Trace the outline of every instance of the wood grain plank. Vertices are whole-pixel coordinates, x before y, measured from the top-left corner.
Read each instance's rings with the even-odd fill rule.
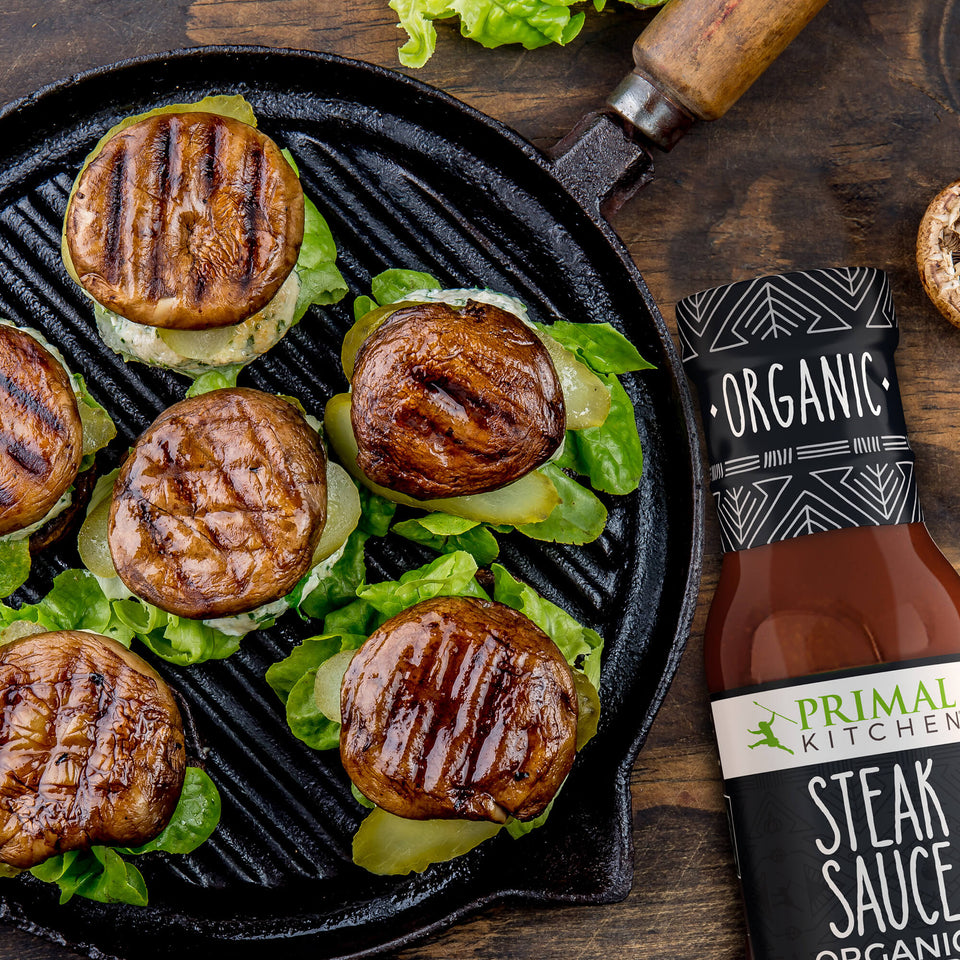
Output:
[[[671,324],[677,298],[714,284],[781,269],[850,264],[876,265],[890,271],[902,329],[899,370],[928,524],[953,564],[960,564],[960,455],[957,438],[960,336],[926,301],[913,266],[914,234],[928,199],[960,174],[959,3],[955,0],[932,4],[921,0],[834,0],[721,122],[699,127],[669,155],[656,155],[657,179],[618,214],[613,223]],[[689,649],[632,777],[637,874],[633,890],[622,904],[593,908],[534,909],[513,905],[494,908],[396,956],[396,960],[608,960],[610,956],[644,960],[734,960],[743,956],[743,927],[724,818],[701,665],[701,634],[719,570],[717,526],[709,517],[704,581]],[[151,51],[203,43],[260,43],[324,50],[397,68],[396,49],[402,37],[384,0],[197,0],[193,3],[147,4],[132,0],[66,4],[57,0],[6,0],[0,11],[0,104],[84,68]],[[417,76],[506,122],[543,147],[568,131],[581,114],[601,103],[629,66],[632,40],[651,14],[621,7],[588,15],[584,33],[566,49],[485,51],[460,39],[453,24],[441,24],[437,55]],[[75,954],[3,927],[0,931],[0,960],[66,960]]]

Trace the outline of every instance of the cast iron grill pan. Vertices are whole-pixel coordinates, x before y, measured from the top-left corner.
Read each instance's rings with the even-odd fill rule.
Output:
[[[152,900],[146,909],[96,904],[79,898],[57,907],[57,889],[27,877],[0,883],[0,915],[22,928],[93,954],[143,960],[156,957],[259,956],[265,940],[280,939],[287,958],[361,956],[397,946],[488,903],[511,897],[541,902],[600,903],[624,897],[633,878],[628,773],[680,656],[696,590],[700,497],[693,466],[696,449],[688,396],[676,377],[676,359],[659,314],[633,265],[605,222],[581,209],[552,174],[547,160],[515,134],[445,95],[388,71],[325,55],[246,48],[204,48],[119,64],[48,88],[0,113],[0,315],[41,329],[65,354],[118,424],[120,434],[101,466],[105,471],[163,408],[183,397],[185,380],[136,364],[126,365],[99,344],[89,304],[67,277],[59,257],[61,223],[70,186],[83,159],[104,131],[126,115],[214,93],[241,93],[252,102],[263,130],[294,153],[306,191],[330,222],[351,294],[335,308],[314,309],[273,351],[243,372],[240,383],[298,396],[308,410],[320,412],[328,396],[346,387],[338,362],[340,338],[352,322],[352,297],[369,291],[369,277],[390,265],[428,270],[449,286],[486,286],[521,297],[537,320],[611,321],[626,332],[658,369],[625,379],[637,409],[647,465],[638,493],[608,500],[611,521],[601,540],[581,549],[542,544],[517,536],[502,538],[504,565],[606,637],[600,734],[581,755],[546,827],[517,842],[501,837],[456,861],[408,878],[375,878],[350,863],[351,836],[362,817],[335,754],[311,751],[289,734],[279,702],[263,680],[264,669],[320,627],[288,616],[274,629],[248,636],[237,656],[182,669],[146,656],[187,700],[205,749],[205,765],[224,798],[221,826],[210,841],[189,857],[139,858]],[[433,556],[392,535],[367,545],[370,581],[391,578]],[[60,570],[80,563],[70,542],[36,561],[33,576],[16,600],[37,600]]]

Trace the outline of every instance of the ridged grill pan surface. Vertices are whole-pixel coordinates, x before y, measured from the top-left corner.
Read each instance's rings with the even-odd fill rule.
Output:
[[[638,413],[646,466],[638,493],[608,500],[611,521],[600,540],[583,548],[557,547],[515,536],[503,538],[502,563],[606,637],[600,733],[579,758],[546,827],[517,842],[500,837],[463,858],[409,878],[376,878],[351,865],[349,841],[364,812],[353,801],[336,753],[314,753],[289,734],[280,704],[263,679],[265,668],[319,627],[288,617],[276,628],[249,637],[230,660],[181,669],[152,660],[187,701],[224,803],[221,826],[210,842],[188,857],[139,859],[152,899],[145,909],[97,904],[78,898],[59,908],[56,889],[27,877],[0,884],[0,913],[11,923],[85,951],[127,958],[259,957],[268,939],[289,958],[358,957],[402,944],[486,904],[512,896],[538,902],[604,903],[625,896],[633,874],[628,773],[680,656],[695,598],[700,550],[700,496],[692,411],[668,335],[638,272],[606,223],[582,210],[553,176],[548,162],[520,137],[448,96],[388,71],[326,55],[247,48],[201,48],[118,64],[45,89],[0,113],[0,315],[39,328],[61,348],[120,426],[105,470],[160,411],[183,396],[185,380],[117,359],[99,343],[89,304],[67,277],[59,255],[61,222],[71,184],[84,157],[104,131],[126,115],[215,93],[241,93],[252,102],[263,130],[294,152],[304,185],[331,225],[351,295],[334,308],[314,309],[273,351],[243,372],[240,383],[299,397],[314,412],[346,384],[339,367],[339,341],[351,322],[352,296],[368,292],[370,276],[391,265],[428,270],[449,286],[484,286],[520,296],[538,320],[612,321],[658,368],[624,378]],[[370,581],[397,576],[431,555],[392,535],[368,545]],[[36,600],[60,570],[80,563],[70,541],[39,560],[18,599]]]

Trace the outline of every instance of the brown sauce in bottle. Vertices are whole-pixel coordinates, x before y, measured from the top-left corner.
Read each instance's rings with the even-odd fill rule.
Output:
[[[935,544],[923,523],[884,526],[854,527],[791,539],[724,555],[719,583],[709,614],[705,634],[707,682],[711,693],[833,670],[960,653],[960,578]]]
[[[724,553],[720,578],[705,630],[705,662],[733,842],[750,931],[749,955],[761,960],[960,960],[960,578],[923,525],[893,359],[898,333],[889,286],[879,271],[850,268],[759,278],[700,293],[677,304],[678,330],[698,387]]]

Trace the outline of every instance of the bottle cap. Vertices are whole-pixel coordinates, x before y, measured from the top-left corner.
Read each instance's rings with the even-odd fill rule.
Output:
[[[706,290],[681,300],[676,307],[682,360],[698,392],[707,440],[712,493],[717,505],[724,551],[741,550],[799,536],[847,527],[904,523],[922,520],[893,356],[899,336],[889,283],[882,271],[868,268],[836,268],[767,276]]]

